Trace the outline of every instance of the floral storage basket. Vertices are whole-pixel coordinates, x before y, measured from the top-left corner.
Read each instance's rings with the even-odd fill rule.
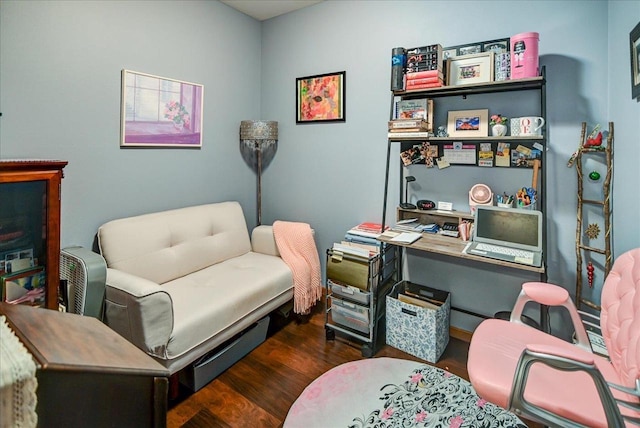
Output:
[[[386,298],[386,344],[432,363],[437,362],[448,344],[449,340],[450,310],[450,293],[406,281],[401,281],[395,285],[392,291]]]

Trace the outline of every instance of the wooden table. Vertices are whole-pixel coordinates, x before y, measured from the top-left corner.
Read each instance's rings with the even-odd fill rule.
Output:
[[[0,313],[6,315],[8,324],[32,355],[37,363],[38,399],[37,409],[39,426],[90,427],[131,427],[166,427],[168,370],[101,322],[98,319],[21,305],[0,304]]]

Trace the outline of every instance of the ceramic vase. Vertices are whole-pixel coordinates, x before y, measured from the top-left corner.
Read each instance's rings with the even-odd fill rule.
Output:
[[[505,136],[507,132],[507,126],[503,124],[496,124],[491,127],[492,132],[492,136]]]

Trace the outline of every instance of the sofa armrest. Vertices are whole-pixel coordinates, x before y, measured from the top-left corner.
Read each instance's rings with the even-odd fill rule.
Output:
[[[273,231],[273,227],[269,225],[260,225],[253,229],[251,238],[252,244],[252,251],[260,253],[280,257],[280,254],[278,250]]]
[[[274,237],[273,226],[269,225],[260,225],[253,229],[251,238],[252,244],[252,250],[259,253],[281,257]],[[315,237],[315,230],[311,228],[311,232]]]
[[[166,358],[166,350],[173,327],[173,309],[170,295],[154,282],[108,267],[105,294],[105,323],[110,327],[142,350],[155,357]]]

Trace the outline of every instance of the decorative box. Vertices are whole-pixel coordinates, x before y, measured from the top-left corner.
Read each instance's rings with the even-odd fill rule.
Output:
[[[392,292],[386,298],[386,344],[432,363],[436,363],[444,351],[449,341],[450,309],[450,293],[406,281],[402,281],[394,285]]]

